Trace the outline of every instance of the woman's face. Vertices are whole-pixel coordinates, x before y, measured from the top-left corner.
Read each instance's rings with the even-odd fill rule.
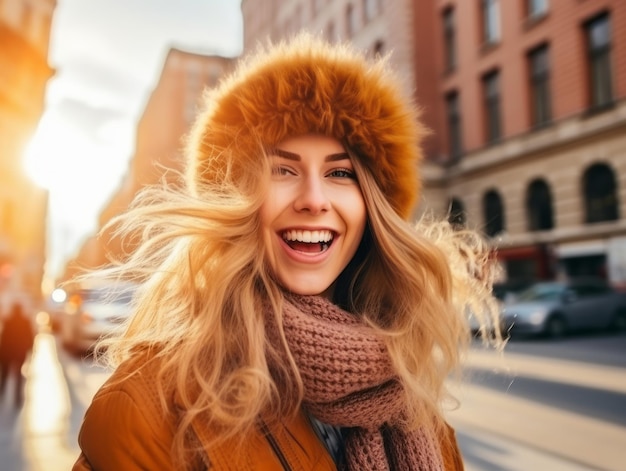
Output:
[[[361,240],[366,223],[366,207],[351,161],[342,144],[333,138],[315,134],[307,134],[283,140],[270,154],[272,173],[271,181],[266,199],[261,208],[261,221],[268,262],[279,282],[286,288],[294,293],[306,295],[323,294],[330,297],[334,282],[355,254]]]

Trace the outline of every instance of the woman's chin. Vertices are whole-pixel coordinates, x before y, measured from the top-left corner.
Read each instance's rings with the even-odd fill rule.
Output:
[[[319,283],[304,282],[300,283],[295,283],[293,281],[286,283],[281,283],[285,289],[291,293],[304,296],[321,296],[331,300],[334,287],[334,283],[330,285]]]

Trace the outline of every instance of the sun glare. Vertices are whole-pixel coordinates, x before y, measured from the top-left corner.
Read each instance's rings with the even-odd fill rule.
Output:
[[[111,125],[101,130],[105,134],[93,140],[88,138],[85,131],[58,117],[44,115],[37,130],[26,151],[24,163],[26,172],[32,180],[52,193],[60,200],[75,200],[78,195],[83,204],[101,202],[106,195],[120,179],[127,166],[123,160],[130,153],[121,146],[128,139],[117,137],[122,134],[119,129]]]
[[[85,237],[97,229],[98,215],[121,182],[127,169],[133,143],[130,139],[133,128],[122,120],[104,123],[95,128],[88,122],[73,122],[58,112],[46,111],[24,155],[24,170],[31,180],[49,191],[49,265],[54,273],[60,267],[64,259],[76,250],[75,244],[82,244]]]
[[[49,190],[53,190],[57,187],[62,189],[66,179],[71,178],[71,172],[65,170],[72,157],[73,148],[75,145],[72,141],[73,137],[64,124],[58,120],[48,119],[44,115],[35,134],[28,145],[26,150],[24,163],[27,174],[37,184]]]

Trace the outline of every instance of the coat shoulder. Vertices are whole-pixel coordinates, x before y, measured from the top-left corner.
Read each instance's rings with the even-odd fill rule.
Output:
[[[154,377],[156,373],[151,366],[137,370],[130,364],[123,364],[116,370],[95,395],[85,415],[79,434],[79,443],[82,453],[73,469],[100,469],[104,470],[125,469],[172,469],[170,451],[174,431],[174,419],[161,405]]]

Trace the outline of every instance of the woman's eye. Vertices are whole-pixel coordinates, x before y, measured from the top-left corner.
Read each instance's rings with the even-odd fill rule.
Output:
[[[329,176],[335,178],[343,178],[356,179],[356,177],[354,171],[346,168],[337,168],[339,169],[335,169],[329,173]]]
[[[289,168],[282,166],[273,166],[272,169],[272,173],[273,175],[282,176],[293,174],[293,173]]]

